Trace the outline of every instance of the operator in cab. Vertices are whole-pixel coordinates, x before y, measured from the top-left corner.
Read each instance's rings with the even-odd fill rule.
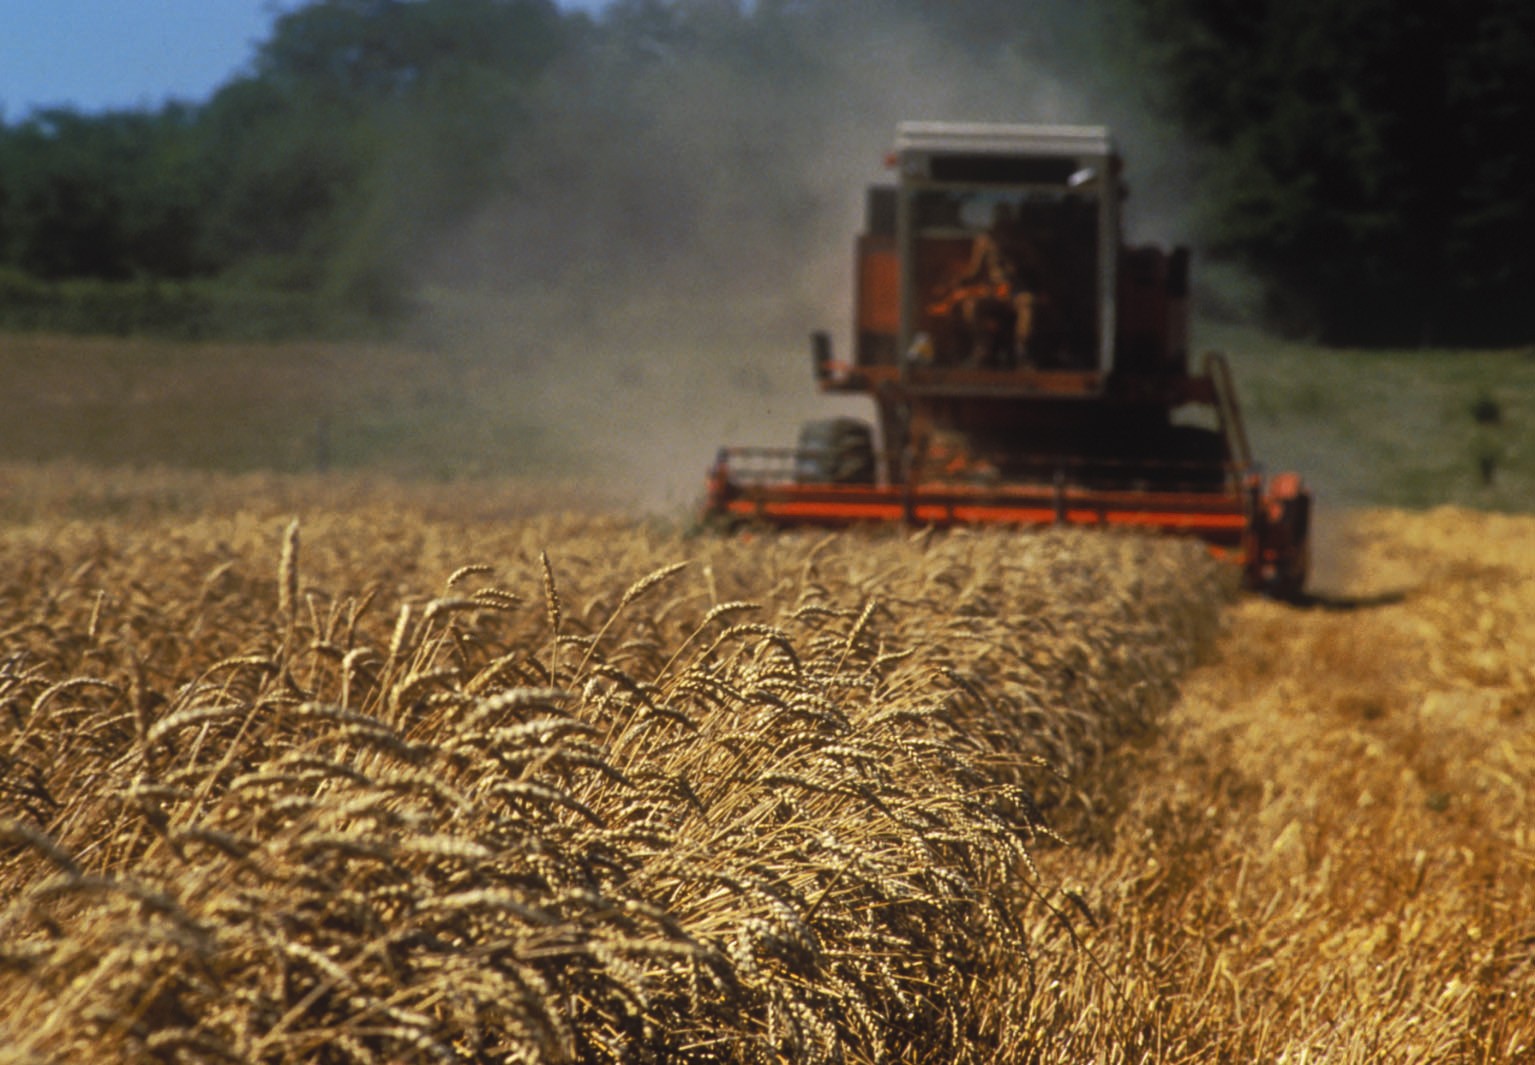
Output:
[[[970,342],[968,362],[974,366],[1008,370],[1031,361],[1030,343],[1033,337],[1040,299],[1041,268],[1038,256],[1011,204],[1003,200],[994,205],[991,226],[976,235],[968,263],[953,284],[950,297],[962,333]]]

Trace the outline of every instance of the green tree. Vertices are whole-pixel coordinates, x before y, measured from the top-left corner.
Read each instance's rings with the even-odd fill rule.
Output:
[[[1535,149],[1519,131],[1535,121],[1535,9],[1521,0],[1239,0],[1141,0],[1146,23],[1158,39],[1173,108],[1207,150],[1206,237],[1215,250],[1244,259],[1267,283],[1269,316],[1278,324],[1337,343],[1507,343],[1535,336],[1535,310],[1524,295],[1535,281],[1535,202],[1529,195]]]
[[[505,188],[502,164],[527,116],[523,107],[529,88],[565,47],[569,22],[549,0],[321,0],[283,14],[259,50],[253,73],[224,87],[210,103],[205,116],[206,172],[213,177],[206,231],[210,254],[229,270],[288,286],[320,286],[340,300],[382,313],[399,304],[411,284],[408,268],[424,243]]]
[[[170,105],[156,112],[115,111],[89,117],[68,109],[50,109],[34,115],[0,135],[0,207],[5,261],[41,278],[86,277],[117,279],[146,276],[185,277],[197,271],[190,146],[193,135],[190,111],[179,105]]]

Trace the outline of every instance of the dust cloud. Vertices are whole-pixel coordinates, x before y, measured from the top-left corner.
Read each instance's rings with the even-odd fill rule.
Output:
[[[852,251],[867,185],[888,179],[883,163],[899,120],[914,119],[1105,124],[1113,128],[1129,161],[1132,239],[1177,239],[1183,164],[1180,148],[1151,121],[1130,54],[1115,54],[1114,33],[1072,14],[1065,0],[1029,6],[1042,32],[1013,28],[989,42],[960,34],[943,5],[853,1],[775,19],[770,32],[731,6],[678,41],[613,31],[554,74],[538,102],[533,134],[518,138],[511,163],[516,191],[451,238],[425,268],[440,293],[437,324],[459,357],[489,371],[485,401],[509,405],[572,455],[579,470],[641,507],[672,512],[695,503],[716,448],[724,443],[791,446],[800,420],[842,413],[872,416],[868,401],[822,397],[811,382],[808,332],[826,328],[842,353],[851,340]]]

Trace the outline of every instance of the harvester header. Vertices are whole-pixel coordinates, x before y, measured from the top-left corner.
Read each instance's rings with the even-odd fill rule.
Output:
[[[811,335],[814,378],[824,392],[868,395],[874,423],[841,417],[807,423],[795,449],[724,448],[710,472],[708,510],[713,515],[780,525],[903,522],[922,525],[1061,523],[1142,528],[1197,536],[1241,566],[1249,584],[1282,595],[1298,594],[1306,578],[1310,493],[1294,473],[1266,479],[1251,457],[1225,359],[1211,353],[1192,371],[1187,344],[1189,257],[1187,249],[1126,245],[1121,235],[1122,167],[1112,136],[1101,127],[926,123],[901,124],[891,159],[897,180],[867,189],[863,231],[856,237],[852,358],[840,361],[826,332]]]

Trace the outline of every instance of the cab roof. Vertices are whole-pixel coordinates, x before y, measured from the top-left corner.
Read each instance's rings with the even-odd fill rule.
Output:
[[[898,153],[1038,156],[1072,158],[1113,156],[1117,153],[1111,134],[1106,127],[1091,126],[911,121],[898,125],[895,148]]]

